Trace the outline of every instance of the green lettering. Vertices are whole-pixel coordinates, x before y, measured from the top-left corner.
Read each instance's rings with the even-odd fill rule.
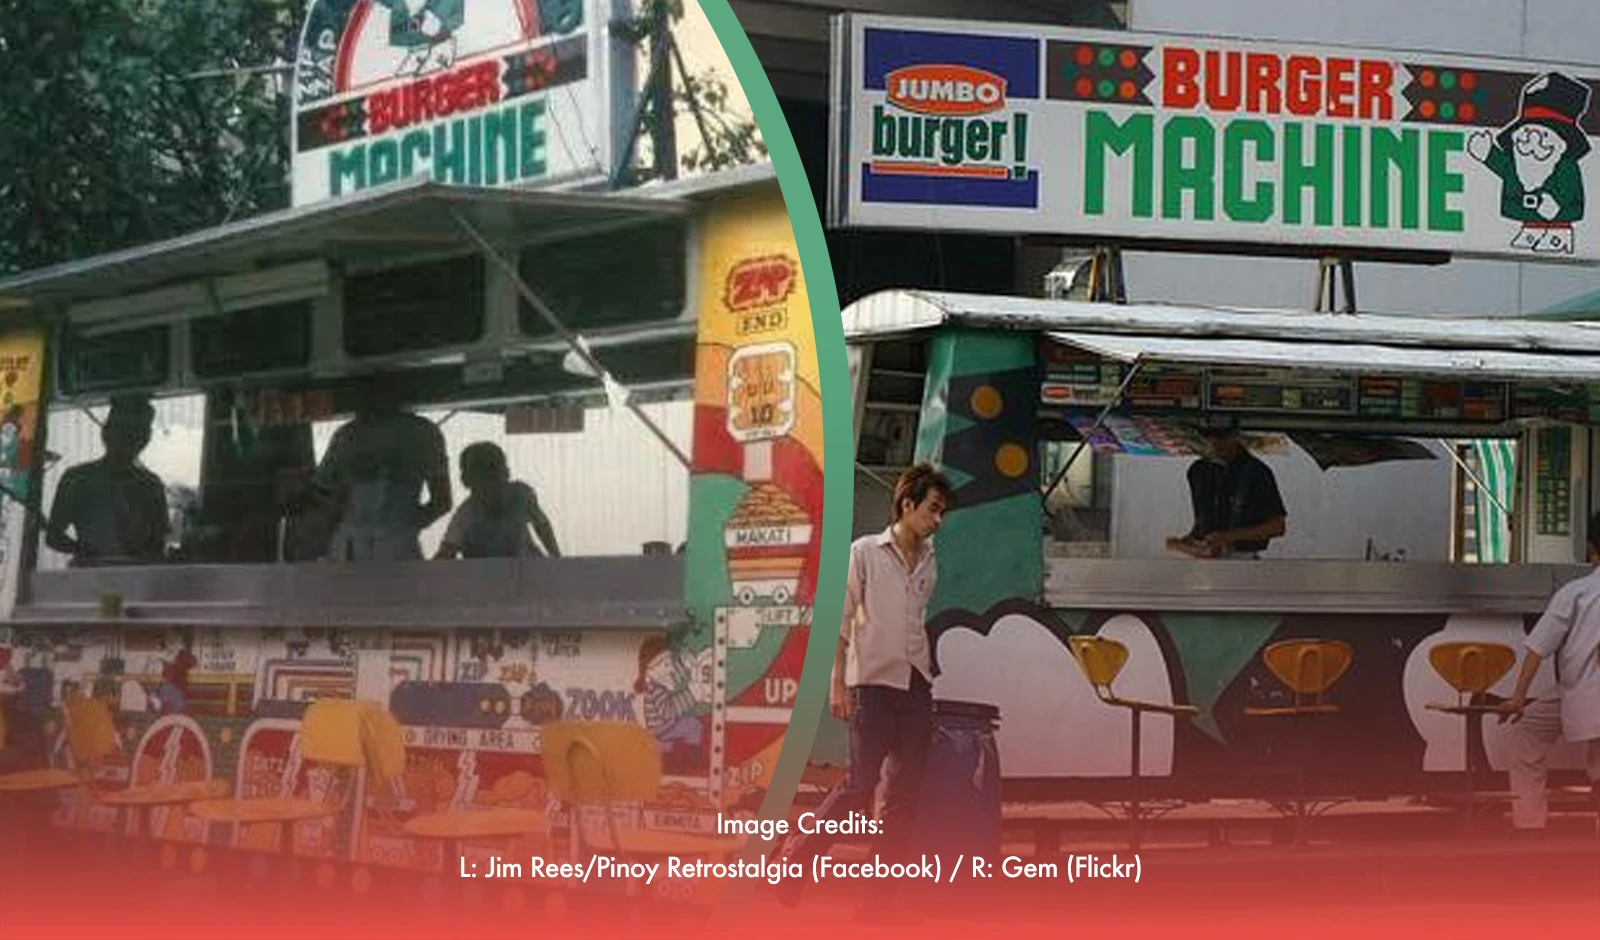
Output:
[[[1269,220],[1273,211],[1274,185],[1263,178],[1256,183],[1252,196],[1247,198],[1243,193],[1246,174],[1245,144],[1253,144],[1255,158],[1262,161],[1272,161],[1275,151],[1275,138],[1271,127],[1261,120],[1237,120],[1229,124],[1224,134],[1224,213],[1228,220],[1259,223]]]
[[[1105,112],[1091,111],[1086,115],[1085,136],[1086,145],[1085,164],[1084,208],[1085,215],[1096,216],[1105,214],[1106,164],[1106,149],[1119,157],[1132,150],[1133,172],[1129,178],[1132,189],[1132,212],[1136,218],[1150,218],[1153,214],[1154,191],[1153,176],[1153,151],[1154,143],[1153,116],[1149,114],[1134,114],[1121,124]]]
[[[346,191],[345,182],[349,179],[348,191],[358,191],[367,187],[365,145],[357,145],[347,150],[333,152],[329,158],[330,194],[335,197]]]
[[[1343,206],[1343,224],[1352,227],[1360,226],[1362,222],[1361,213],[1362,175],[1363,170],[1362,153],[1363,132],[1361,127],[1346,126],[1342,132],[1344,146],[1342,198]]]
[[[1400,179],[1400,215],[1402,228],[1412,231],[1418,227],[1420,215],[1420,135],[1416,129],[1406,129],[1398,133],[1386,128],[1374,128],[1371,132],[1371,162],[1370,221],[1375,228],[1388,228],[1391,224],[1391,204],[1393,171],[1398,171]]]
[[[483,175],[486,184],[493,186],[501,181],[501,172],[503,166],[505,179],[508,183],[517,177],[517,116],[514,110],[507,108],[490,112],[484,116],[485,149],[485,165]]]
[[[940,148],[941,162],[948,166],[960,165],[964,159],[962,146],[965,129],[962,121],[954,119],[939,122],[940,130]]]
[[[1304,162],[1304,125],[1297,123],[1289,123],[1284,126],[1285,140],[1282,182],[1285,200],[1284,219],[1286,224],[1303,224],[1304,189],[1311,188],[1314,201],[1315,225],[1332,225],[1334,218],[1334,169],[1335,135],[1332,125],[1318,125],[1314,127],[1315,139],[1315,157],[1309,165]]]
[[[431,135],[425,130],[414,130],[403,137],[400,142],[401,176],[408,178],[419,173],[417,166],[418,160],[427,160],[431,151]]]
[[[1193,193],[1194,219],[1199,220],[1212,220],[1215,214],[1215,131],[1207,119],[1191,116],[1177,116],[1168,121],[1163,129],[1163,215],[1170,219],[1183,218],[1184,192]],[[1194,151],[1192,164],[1186,157],[1184,151],[1191,145]]]
[[[1449,155],[1464,149],[1464,135],[1458,131],[1431,131],[1428,135],[1428,187],[1429,195],[1428,226],[1432,231],[1459,232],[1463,230],[1464,216],[1461,210],[1450,207],[1450,195],[1464,191],[1464,178],[1460,173],[1450,170]]]
[[[521,178],[526,179],[535,179],[545,175],[547,168],[545,152],[546,133],[542,126],[545,116],[545,104],[542,100],[525,103],[520,110]]]
[[[472,185],[481,185],[483,181],[482,173],[484,144],[483,135],[483,122],[481,117],[473,117],[467,120],[467,133],[469,145],[468,174],[468,182]]]
[[[873,108],[873,131],[872,154],[876,156],[888,156],[893,154],[896,138],[896,121],[894,117],[887,115],[884,107],[880,105]]]
[[[370,184],[375,186],[394,181],[399,178],[401,160],[398,144],[392,139],[383,139],[371,143],[369,147],[369,158],[368,179]]]
[[[433,130],[433,179],[438,182],[461,183],[465,181],[466,173],[465,163],[467,151],[464,125],[460,120],[437,125]]]
[[[974,120],[967,125],[965,137],[965,149],[968,156],[973,160],[982,161],[990,159],[988,140],[989,123],[982,120]]]

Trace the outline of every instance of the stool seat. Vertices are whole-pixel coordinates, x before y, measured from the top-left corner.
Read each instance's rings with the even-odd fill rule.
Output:
[[[228,783],[222,780],[207,780],[180,784],[144,786],[109,792],[97,796],[97,802],[107,806],[122,807],[155,807],[176,805],[218,798],[227,795]]]
[[[1334,714],[1340,711],[1339,706],[1333,703],[1321,702],[1310,702],[1297,705],[1273,706],[1247,706],[1242,710],[1245,715],[1261,717],[1282,716],[1318,715]]]
[[[536,809],[497,808],[485,810],[426,814],[409,819],[402,826],[403,831],[412,836],[450,841],[455,840],[485,838],[508,838],[539,833],[548,830],[548,819],[545,813]]]
[[[1142,834],[1141,825],[1144,814],[1142,806],[1142,720],[1145,713],[1154,713],[1174,718],[1191,718],[1200,714],[1200,708],[1189,704],[1157,702],[1125,698],[1115,694],[1110,687],[1128,660],[1129,652],[1127,646],[1114,639],[1097,635],[1070,636],[1068,646],[1083,675],[1091,685],[1100,701],[1109,706],[1128,709],[1131,725],[1131,746],[1130,761],[1132,798],[1130,802],[1131,846],[1135,851],[1139,850]]]
[[[0,776],[0,792],[33,792],[74,787],[81,782],[78,776],[68,771],[57,769],[40,769],[16,772]]]
[[[1424,705],[1425,709],[1453,715],[1464,715],[1508,714],[1502,706],[1489,704],[1478,705],[1470,704],[1444,703],[1431,702]]]
[[[189,811],[193,816],[210,822],[250,824],[271,823],[288,823],[328,817],[337,814],[339,807],[309,800],[268,797],[243,799],[205,800],[192,804]]]
[[[1162,703],[1130,699],[1112,695],[1101,696],[1102,701],[1110,705],[1177,716],[1191,716],[1199,714],[1199,708],[1192,705],[1172,703]]]

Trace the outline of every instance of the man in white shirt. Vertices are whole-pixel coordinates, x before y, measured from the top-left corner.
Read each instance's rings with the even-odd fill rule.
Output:
[[[1546,789],[1548,753],[1560,737],[1581,745],[1586,753],[1586,764],[1593,803],[1600,813],[1600,567],[1585,577],[1573,581],[1557,591],[1546,610],[1524,642],[1525,658],[1513,692],[1505,708],[1514,718],[1508,769],[1513,791],[1513,826],[1520,831],[1541,831],[1545,826],[1548,808]],[[1528,702],[1527,693],[1543,661],[1552,659],[1557,682],[1557,697]],[[1600,512],[1590,519],[1587,530],[1588,562],[1600,566]]]
[[[832,715],[850,724],[850,764],[845,779],[817,809],[818,820],[844,820],[854,813],[873,814],[875,794],[887,763],[885,803],[874,850],[886,865],[902,861],[915,826],[923,763],[932,733],[931,655],[924,621],[937,576],[932,538],[952,497],[949,481],[931,466],[923,463],[902,473],[893,490],[893,522],[884,532],[856,540],[850,550],[843,621],[832,672],[829,701]],[[827,850],[833,839],[823,833],[793,838],[782,854],[809,867],[809,859]],[[782,903],[797,904],[803,880],[786,879],[778,885]]]

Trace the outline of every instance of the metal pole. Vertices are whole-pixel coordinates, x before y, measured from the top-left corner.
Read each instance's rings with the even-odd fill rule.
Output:
[[[685,64],[678,44],[674,36],[669,31],[667,39],[676,66],[682,77],[689,106],[711,161],[715,163],[719,155],[700,104],[695,94],[694,81]]]
[[[1457,453],[1455,448],[1442,439],[1435,439],[1436,443],[1443,447],[1457,465],[1468,477],[1479,491],[1484,493],[1498,509],[1509,516],[1510,512],[1507,508],[1483,482],[1471,468]]]
[[[608,381],[620,385],[577,337],[569,331],[556,315],[523,280],[517,270],[456,210],[451,210],[452,217],[489,260],[498,267],[509,277],[521,296],[567,344],[570,348],[596,375],[604,385]],[[625,404],[663,445],[667,447],[686,469],[692,468],[692,461],[660,427],[656,425],[631,398]]]
[[[1102,410],[1089,430],[1083,433],[1081,441],[1043,494],[1042,501],[1047,503],[1049,498],[1064,479],[1071,467],[1085,447],[1089,446],[1093,433],[1099,429],[1112,410],[1119,404],[1127,389],[1140,370],[1143,361],[1135,359],[1113,398]]]

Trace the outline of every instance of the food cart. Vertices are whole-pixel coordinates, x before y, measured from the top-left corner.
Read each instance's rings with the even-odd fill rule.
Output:
[[[842,239],[836,265],[869,292],[844,300],[855,396],[858,536],[881,526],[889,508],[885,483],[913,458],[937,461],[954,482],[954,506],[937,537],[941,573],[930,609],[941,697],[998,704],[1006,793],[1113,801],[1129,797],[1135,740],[1149,794],[1281,796],[1299,775],[1330,796],[1459,791],[1468,756],[1464,718],[1426,707],[1456,700],[1428,656],[1444,640],[1482,638],[1513,645],[1558,585],[1581,570],[1583,524],[1596,501],[1592,427],[1600,417],[1596,329],[1461,317],[1375,316],[1355,303],[1356,267],[1381,261],[1390,280],[1458,258],[1575,263],[1600,261],[1600,226],[1571,197],[1594,173],[1593,68],[1409,51],[849,13],[834,19],[827,208],[834,228],[886,232],[928,248],[931,274],[913,281]],[[1213,416],[1237,417],[1280,479],[1289,532],[1258,560],[1202,560],[1168,552],[1162,543],[1192,523],[1184,470],[1195,457],[1194,425]],[[1353,662],[1326,694],[1337,710],[1308,722],[1271,720],[1285,686],[1262,661],[1264,648],[1287,637],[1347,642]],[[1125,271],[1165,253],[1229,254],[1238,301],[1202,309],[1173,288],[1160,305],[1132,302]],[[1145,714],[1138,740],[1127,709],[1099,698],[1070,650],[1075,636],[1114,636],[1128,648],[1115,697],[1195,706],[1195,715]],[[1259,258],[1300,259],[1316,277],[1315,312],[1255,311],[1250,266]],[[1479,498],[1513,526],[1509,564],[1474,564],[1457,542]],[[1518,485],[1508,490],[1470,442],[1516,441]],[[1473,767],[1502,766],[1503,727],[1489,720],[1472,746]],[[945,235],[989,239],[987,263],[943,258]],[[1537,138],[1552,147],[1537,171],[1515,148]]]
[[[572,816],[551,797],[541,757],[541,726],[556,720],[628,722],[648,728],[658,744],[662,773],[655,797],[626,806],[623,827],[706,834],[719,813],[753,814],[773,772],[798,684],[816,581],[823,492],[819,384],[810,315],[789,219],[771,167],[762,165],[625,191],[608,191],[607,106],[630,97],[608,86],[609,32],[608,2],[540,3],[545,21],[527,21],[528,4],[468,5],[469,28],[402,49],[343,4],[312,4],[298,79],[295,207],[161,242],[5,279],[0,333],[20,447],[7,452],[0,666],[22,706],[46,724],[56,765],[71,765],[61,702],[76,691],[110,703],[122,747],[100,769],[102,789],[216,780],[234,797],[316,798],[324,783],[300,758],[301,719],[310,703],[336,698],[375,703],[401,725],[406,760],[391,793],[369,788],[337,816],[288,826],[211,823],[173,806],[156,809],[139,841],[125,813],[63,793],[56,820],[63,828],[129,837],[158,866],[210,873],[238,864],[262,875],[287,858],[315,866],[317,884],[365,891],[387,878],[422,877],[424,894],[461,889],[457,857],[550,855],[551,832],[528,832],[529,841],[422,838],[401,826],[409,816],[503,808],[548,811],[555,839],[571,835]],[[561,558],[330,562],[295,536],[307,523],[283,495],[318,462],[332,430],[351,415],[354,392],[376,375],[445,434],[451,464],[474,438],[497,441],[534,485],[563,545]],[[99,416],[109,397],[133,392],[196,409],[194,538],[170,546],[165,564],[69,568],[38,544],[51,484],[65,464],[99,455],[95,427],[52,441],[57,416]]]
[[[940,696],[999,705],[1001,761],[1011,793],[1104,796],[1127,791],[1131,733],[1126,715],[1101,703],[1067,650],[1070,636],[1099,633],[1124,642],[1131,654],[1115,689],[1126,698],[1194,704],[1201,712],[1193,721],[1146,717],[1141,762],[1153,792],[1190,798],[1262,795],[1284,782],[1285,735],[1315,734],[1314,786],[1331,793],[1388,795],[1454,791],[1465,760],[1463,721],[1425,707],[1455,695],[1429,665],[1430,648],[1457,639],[1517,644],[1557,587],[1582,572],[1584,523],[1600,502],[1592,443],[1600,415],[1600,331],[1593,327],[1508,321],[1236,310],[892,291],[866,297],[843,312],[858,416],[858,507],[883,503],[876,477],[909,459],[934,460],[956,481],[955,505],[939,534],[940,580],[929,612]],[[1198,451],[1193,428],[1211,416],[1234,417],[1257,447],[1354,482],[1395,460],[1454,461],[1443,441],[1509,438],[1519,443],[1513,564],[1467,564],[1448,560],[1449,516],[1429,534],[1446,560],[1402,560],[1323,545],[1292,554],[1270,548],[1259,560],[1202,560],[1150,551],[1135,539],[1109,536],[1151,501],[1173,509],[1162,535],[1186,531],[1191,521],[1182,471]],[[1350,643],[1354,663],[1329,694],[1340,711],[1307,730],[1246,715],[1283,690],[1260,659],[1269,643],[1296,636]],[[1072,475],[1080,470],[1078,508],[1094,508],[1088,493],[1111,488],[1109,527],[1063,531],[1043,494]],[[1320,492],[1284,488],[1290,531],[1316,513]],[[1503,727],[1488,723],[1474,757],[1503,770]],[[1396,505],[1425,493],[1376,493],[1348,487],[1343,491]],[[1143,461],[1166,465],[1165,475],[1119,472]],[[1491,689],[1507,695],[1514,672]]]

